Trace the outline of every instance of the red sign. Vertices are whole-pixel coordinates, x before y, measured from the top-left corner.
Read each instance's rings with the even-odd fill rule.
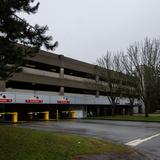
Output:
[[[35,99],[28,99],[24,101],[27,103],[43,103],[43,100]]]
[[[3,103],[8,103],[12,102],[12,99],[0,99],[0,102]]]
[[[70,101],[66,99],[61,99],[56,101],[58,102],[56,103],[61,104],[70,104]]]

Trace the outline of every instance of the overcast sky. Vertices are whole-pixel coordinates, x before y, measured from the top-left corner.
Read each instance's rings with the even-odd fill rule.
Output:
[[[39,0],[40,6],[37,14],[27,16],[23,15],[32,25],[36,24],[43,25],[48,25],[49,29],[48,34],[53,36],[54,40],[59,42],[59,46],[54,52],[58,54],[62,54],[69,57],[91,63],[94,63],[98,57],[100,57],[105,54],[107,50],[113,51],[122,50],[126,49],[128,45],[133,43],[135,41],[141,41],[147,36],[152,38],[160,36],[160,0]]]

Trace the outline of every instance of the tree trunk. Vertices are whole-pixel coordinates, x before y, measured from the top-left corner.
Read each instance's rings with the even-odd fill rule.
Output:
[[[133,107],[132,104],[129,108],[129,115],[133,115]]]
[[[112,116],[115,116],[115,103],[112,103]]]
[[[134,104],[133,106],[134,102],[134,98],[129,98],[130,103],[129,110],[129,114],[132,115],[133,115],[133,110]]]
[[[144,102],[145,108],[145,117],[149,117],[148,110],[148,102],[146,102],[148,101]]]

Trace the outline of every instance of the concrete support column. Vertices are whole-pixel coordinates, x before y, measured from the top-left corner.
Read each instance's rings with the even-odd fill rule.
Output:
[[[96,84],[100,83],[99,82],[99,77],[100,76],[96,75],[96,79],[94,80],[96,80]],[[96,91],[96,97],[99,97],[100,94],[98,88]]]
[[[64,56],[63,55],[59,55],[60,67],[60,72],[59,75],[60,73],[60,78],[64,78]]]
[[[96,81],[98,84],[99,80],[99,75],[96,75]]]
[[[12,121],[13,123],[17,123],[18,121],[18,113],[17,112],[13,112],[12,115]]]
[[[99,97],[99,90],[97,90],[96,93],[96,97]]]
[[[64,56],[63,55],[59,55],[60,66],[60,70],[59,75],[60,79],[64,79]],[[60,90],[59,95],[64,95],[64,87],[62,86],[60,86]]]
[[[59,75],[61,79],[64,79],[64,67],[63,69],[61,66]],[[59,94],[62,95],[64,95],[64,87],[62,86],[60,86],[60,90]]]
[[[59,93],[60,95],[64,95],[64,87],[62,85],[60,88],[60,92]]]
[[[61,67],[60,69],[60,73],[59,74],[60,78],[62,78],[63,80],[64,76],[64,68]]]
[[[0,79],[0,90],[1,92],[5,92],[6,90],[6,85],[5,81],[1,81]]]
[[[44,113],[44,120],[48,121],[49,119],[49,112],[47,111],[45,112]]]

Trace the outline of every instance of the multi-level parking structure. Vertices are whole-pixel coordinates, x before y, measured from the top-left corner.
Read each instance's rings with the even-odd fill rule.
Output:
[[[112,107],[111,103],[107,97],[110,93],[109,89],[107,90],[108,81],[107,83],[100,74],[99,70],[105,70],[95,65],[87,63],[60,55],[43,51],[42,50],[33,57],[26,58],[26,63],[22,66],[22,72],[16,73],[9,80],[0,82],[0,113],[7,113],[17,112],[19,116],[19,119],[27,119],[28,114],[32,114],[42,113],[48,110],[49,114],[49,118],[55,118],[58,110],[60,117],[69,117],[80,118],[88,116],[99,115],[110,115]],[[123,74],[120,75],[124,78],[121,78],[122,81],[121,86],[122,89],[120,93],[116,90],[114,94],[117,96],[117,100],[116,111],[117,114],[128,113],[129,105],[129,97],[137,98],[134,81],[130,78]],[[113,74],[120,74],[113,71],[109,71]],[[114,79],[115,83],[116,87],[118,79]]]

